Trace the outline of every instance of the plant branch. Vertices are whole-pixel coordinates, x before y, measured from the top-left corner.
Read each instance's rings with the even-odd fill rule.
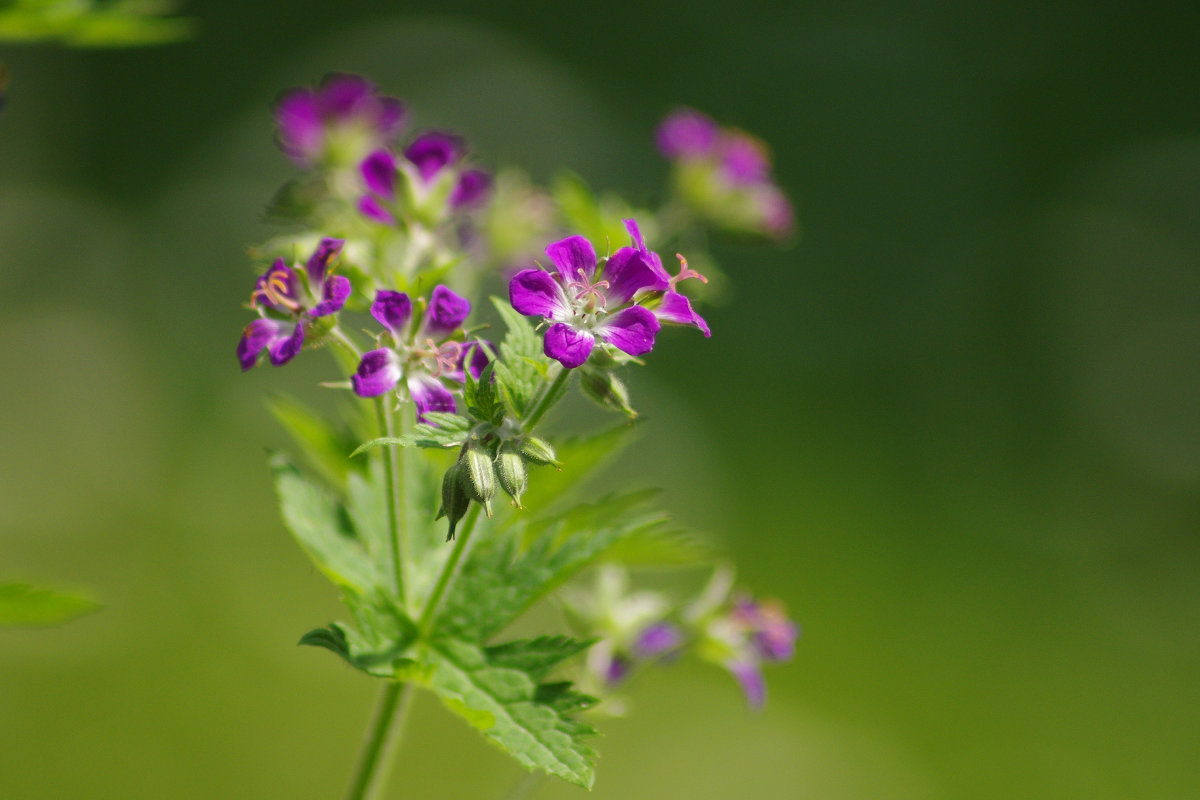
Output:
[[[393,574],[397,594],[401,607],[407,609],[407,603],[402,563],[402,547],[404,535],[401,513],[403,499],[402,490],[398,476],[397,454],[395,445],[387,445],[384,457],[384,466],[387,495],[387,503]],[[391,438],[395,437],[394,420],[391,412],[387,407],[383,397],[376,399],[376,411],[382,435]]]
[[[418,637],[423,638],[428,634],[439,606],[447,590],[457,575],[460,561],[467,547],[479,516],[481,506],[477,503],[472,503],[456,539],[454,547],[422,612],[418,625]]]
[[[554,404],[560,399],[562,387],[569,378],[571,370],[560,366],[557,376],[547,389],[539,396],[538,401],[533,410],[523,422],[523,428],[527,431],[531,431]]]
[[[402,736],[404,726],[416,692],[413,685],[388,681],[380,695],[349,787],[344,800],[364,800],[378,796],[391,757]]]

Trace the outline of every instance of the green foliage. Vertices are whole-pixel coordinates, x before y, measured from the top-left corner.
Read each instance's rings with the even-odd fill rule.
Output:
[[[84,596],[18,582],[0,583],[0,626],[31,627],[45,627],[58,625],[100,609],[100,604]]]
[[[507,302],[492,296],[492,302],[503,320],[508,332],[500,346],[499,360],[493,359],[495,375],[506,404],[517,417],[523,417],[530,409],[530,405],[549,370],[550,361],[542,352],[541,340],[536,334],[530,322]]]
[[[429,412],[425,416],[432,424],[423,423],[417,424],[411,432],[400,437],[380,437],[369,441],[359,446],[349,454],[353,457],[380,446],[391,445],[406,447],[445,448],[459,446],[465,441],[473,425],[472,420],[461,415],[437,412]]]
[[[291,436],[311,465],[333,486],[340,487],[346,483],[352,466],[346,455],[356,443],[349,435],[329,423],[325,417],[294,398],[284,395],[276,395],[268,403],[269,411]]]
[[[653,231],[655,227],[652,214],[644,210],[635,210],[615,194],[606,194],[598,198],[579,176],[564,172],[555,179],[551,191],[565,219],[566,228],[582,235],[594,244],[600,256],[604,256],[605,242],[613,249],[629,244],[629,235],[623,224],[623,219],[636,218],[645,234]]]
[[[559,470],[540,469],[536,471],[529,482],[529,487],[523,499],[524,504],[533,509],[543,509],[559,505],[591,475],[635,441],[638,429],[635,422],[629,422],[588,434],[562,439],[556,446],[556,458],[564,466]]]
[[[489,423],[493,426],[498,427],[503,424],[507,409],[501,400],[494,377],[496,369],[496,363],[493,359],[482,372],[478,381],[472,376],[469,369],[465,371],[464,401],[468,411],[474,419]]]
[[[421,659],[433,667],[427,684],[451,711],[460,716],[531,771],[540,770],[589,789],[593,785],[595,752],[583,740],[596,734],[593,728],[568,715],[590,703],[591,699],[570,691],[567,703],[559,684],[539,684],[538,678],[555,663],[587,646],[564,639],[553,645],[541,639],[510,643],[497,648],[484,649],[459,639],[439,639],[421,649]]]
[[[59,40],[64,44],[81,47],[128,47],[166,44],[180,41],[190,36],[194,29],[194,21],[180,18],[165,18],[161,16],[171,10],[174,4],[163,0],[114,0],[107,2],[92,0],[16,0],[0,12],[0,40],[21,41]]]

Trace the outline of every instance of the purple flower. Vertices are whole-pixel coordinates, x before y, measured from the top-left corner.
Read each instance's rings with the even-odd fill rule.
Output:
[[[360,76],[334,73],[326,76],[318,89],[299,88],[288,91],[276,102],[274,114],[278,127],[278,144],[285,154],[303,166],[309,166],[328,158],[344,163],[354,163],[363,152],[391,143],[402,130],[406,115],[404,107],[396,98],[380,96],[372,84]]]
[[[703,158],[712,155],[717,145],[720,129],[714,121],[699,112],[687,108],[675,110],[663,120],[656,132],[657,147],[663,155],[670,159],[685,158]]]
[[[785,609],[778,601],[757,602],[744,596],[737,599],[727,613],[710,626],[710,634],[724,641],[730,652],[723,664],[740,684],[750,704],[760,708],[765,702],[766,688],[761,669],[762,663],[787,661],[793,656],[795,643],[799,635],[799,627],[787,617]]]
[[[678,253],[677,258],[680,262],[680,272],[673,277],[667,273],[658,254],[648,249],[636,221],[627,218],[625,225],[633,240],[635,247],[651,265],[663,280],[667,281],[668,287],[661,295],[646,304],[661,322],[693,326],[701,330],[706,337],[711,337],[711,332],[705,320],[694,311],[688,298],[675,290],[675,286],[684,279],[695,278],[706,284],[708,279],[688,267],[687,260]]]
[[[403,159],[399,159],[386,149],[375,150],[360,163],[359,171],[367,190],[358,203],[358,210],[365,216],[383,224],[394,224],[399,215],[398,185],[400,180],[407,180],[415,189],[419,201],[430,194],[431,187],[447,173],[456,171],[465,154],[465,146],[459,137],[447,133],[431,132],[419,136],[405,149]],[[477,207],[486,201],[491,189],[491,176],[481,170],[469,169],[457,174],[445,203],[449,211]]]
[[[632,356],[644,355],[653,348],[655,336],[661,326],[655,314],[645,307],[633,303],[635,295],[645,292],[660,292],[669,289],[669,279],[660,274],[640,251],[630,247],[621,248],[599,266],[594,249],[585,237],[576,235],[553,243],[546,248],[546,254],[557,269],[553,274],[538,268],[519,271],[510,281],[510,302],[521,314],[544,317],[552,323],[544,335],[544,353],[568,368],[578,367],[588,360],[597,338]]]
[[[306,327],[312,319],[334,314],[342,309],[353,288],[345,276],[330,275],[330,267],[343,250],[344,240],[324,238],[302,268],[287,266],[282,258],[277,259],[267,271],[257,279],[249,305],[261,315],[245,327],[237,348],[238,359],[243,372],[255,366],[261,353],[266,350],[271,363],[278,367],[291,360],[303,347]]]
[[[380,289],[369,311],[386,330],[392,344],[364,353],[351,380],[353,391],[361,397],[380,396],[396,388],[402,381],[417,410],[417,420],[423,422],[428,412],[454,412],[457,408],[454,396],[445,381],[462,384],[467,369],[477,378],[487,363],[486,353],[478,341],[465,342],[453,338],[470,312],[470,302],[441,284],[435,287],[419,324],[413,325],[413,303],[406,293]]]

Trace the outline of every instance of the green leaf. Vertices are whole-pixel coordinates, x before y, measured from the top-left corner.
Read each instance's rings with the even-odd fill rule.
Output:
[[[448,594],[433,627],[434,633],[475,641],[485,641],[508,625],[535,602],[555,589],[582,569],[595,562],[616,543],[628,537],[644,535],[667,526],[666,516],[642,509],[647,493],[635,495],[607,497],[595,504],[581,505],[555,516],[498,531],[477,543],[463,563],[459,577]]]
[[[486,651],[466,642],[444,638],[422,649],[422,657],[433,666],[428,685],[448,709],[462,717],[530,771],[541,771],[590,789],[594,781],[595,751],[582,740],[596,733],[591,727],[566,715],[582,707],[579,703],[555,705],[564,694],[561,690],[545,692],[529,672],[492,662]]]
[[[37,587],[23,582],[0,583],[0,625],[22,627],[45,627],[58,625],[95,611],[101,607],[99,603],[83,596],[45,587]]]
[[[539,469],[531,471],[528,490],[523,498],[524,505],[533,509],[545,509],[569,497],[570,493],[602,466],[610,461],[635,440],[638,433],[637,423],[631,421],[592,433],[555,441],[556,459],[563,464],[561,470]]]
[[[536,680],[541,680],[556,666],[588,648],[594,642],[577,640],[564,636],[544,636],[533,639],[519,640],[485,648],[488,660],[493,665],[517,669],[527,673]]]
[[[346,455],[354,445],[354,441],[347,433],[340,431],[323,416],[296,399],[285,395],[276,395],[268,403],[269,411],[290,435],[310,463],[332,486],[339,487],[344,486],[352,466]]]
[[[276,454],[270,460],[284,522],[317,567],[338,585],[364,596],[368,595],[380,581],[370,554],[356,532],[344,507],[322,488],[303,476],[284,455]]]
[[[323,628],[314,629],[301,637],[298,644],[323,648],[335,653],[356,669],[376,677],[389,678],[395,677],[399,668],[403,668],[411,660],[404,657],[414,640],[416,626],[385,626],[388,630],[381,635],[380,631],[362,633],[344,624],[335,622]]]
[[[359,446],[350,453],[350,458],[372,449],[386,445],[392,445],[405,447],[444,448],[462,445],[474,424],[472,420],[461,415],[437,412],[429,412],[425,416],[431,424],[423,423],[417,424],[411,432],[400,437],[382,437],[371,440]]]
[[[495,361],[495,374],[505,401],[516,417],[521,417],[526,413],[533,398],[545,378],[550,361],[544,356],[540,339],[527,319],[513,308],[508,302],[492,296],[492,302],[505,324],[508,332],[500,346],[500,361]]]

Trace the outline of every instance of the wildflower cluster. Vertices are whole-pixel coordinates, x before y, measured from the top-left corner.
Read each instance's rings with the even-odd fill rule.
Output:
[[[758,138],[739,130],[721,127],[706,115],[692,109],[679,109],[668,116],[659,126],[655,136],[659,151],[672,162],[674,187],[684,208],[710,222],[728,229],[763,235],[779,240],[786,239],[794,231],[794,219],[791,204],[771,176],[770,148]]]
[[[588,497],[579,491],[587,472],[630,440],[630,421],[568,438],[546,433],[542,421],[573,388],[627,419],[637,415],[621,374],[652,351],[664,326],[685,326],[712,335],[685,288],[707,280],[679,253],[673,275],[642,231],[666,246],[689,231],[663,224],[671,209],[633,212],[619,200],[595,197],[575,179],[561,179],[548,191],[510,170],[499,180],[473,164],[460,134],[411,128],[407,107],[358,76],[335,74],[315,88],[290,90],[275,105],[278,145],[301,173],[275,196],[270,215],[286,229],[254,252],[262,262],[247,305],[254,315],[237,345],[238,364],[247,371],[264,360],[281,367],[306,349],[327,348],[339,373],[322,385],[344,392],[344,421],[334,421],[294,401],[276,401],[273,409],[312,469],[308,475],[282,454],[272,459],[284,521],[314,562],[342,591],[353,625],[337,622],[304,635],[302,643],[329,649],[363,672],[384,679],[382,702],[394,706],[400,693],[426,689],[524,765],[587,786],[593,781],[590,714],[620,702],[611,692],[641,667],[693,652],[735,674],[753,706],[763,703],[760,664],[789,657],[796,630],[778,606],[703,593],[697,600],[673,604],[654,592],[631,590],[620,566],[622,549],[656,553],[662,564],[710,567],[713,551],[677,529],[639,493]],[[494,638],[530,607],[563,585],[563,607],[580,638],[560,634],[496,643]],[[680,158],[712,160],[698,144],[684,146],[693,128],[669,136]],[[726,159],[748,168],[728,133],[715,134]],[[480,304],[481,288],[491,286],[508,296]],[[579,584],[574,579],[594,567],[597,582]],[[552,677],[563,672],[577,675],[575,685]],[[764,173],[736,189],[764,185]],[[625,244],[610,251],[610,230]],[[374,775],[364,774],[353,785],[368,786]],[[544,252],[548,269],[529,254]]]

